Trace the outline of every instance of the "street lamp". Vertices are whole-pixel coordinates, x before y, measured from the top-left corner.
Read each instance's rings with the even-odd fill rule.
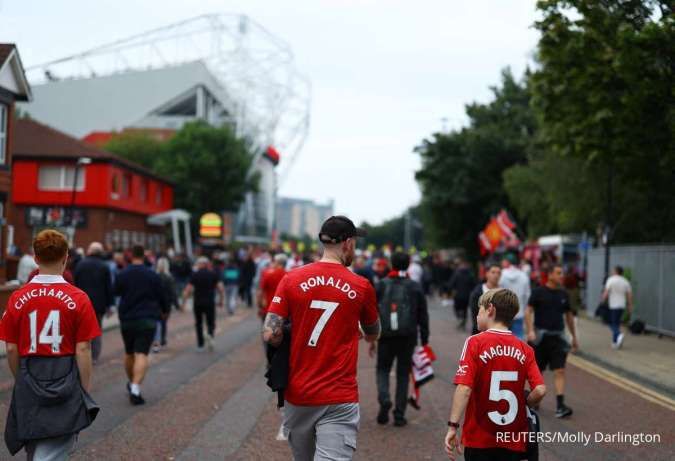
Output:
[[[80,157],[77,161],[75,166],[71,200],[70,207],[70,220],[72,245],[76,244],[75,243],[75,233],[76,225],[74,217],[75,215],[75,202],[77,189],[78,175],[80,167],[91,164],[92,160],[88,157]]]

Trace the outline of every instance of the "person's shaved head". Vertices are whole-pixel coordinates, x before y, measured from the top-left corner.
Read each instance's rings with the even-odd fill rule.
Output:
[[[103,253],[104,249],[103,245],[99,242],[92,242],[89,246],[87,251],[87,255],[91,256],[94,255],[100,255]]]

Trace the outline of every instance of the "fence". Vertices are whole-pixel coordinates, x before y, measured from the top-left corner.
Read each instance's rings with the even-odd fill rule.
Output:
[[[620,264],[624,269],[624,275],[631,281],[635,310],[634,317],[645,321],[649,330],[669,335],[675,336],[675,246],[644,245],[646,246],[612,246],[610,256],[610,268]],[[604,248],[599,248],[588,251],[588,263],[586,299],[587,309],[592,316],[600,301],[603,287],[604,267]]]

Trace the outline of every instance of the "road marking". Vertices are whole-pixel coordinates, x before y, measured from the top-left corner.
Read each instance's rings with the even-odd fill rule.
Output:
[[[642,398],[672,411],[675,411],[675,401],[667,396],[639,384],[634,381],[630,380],[580,357],[576,356],[570,355],[567,360],[571,364],[585,371],[609,382]]]

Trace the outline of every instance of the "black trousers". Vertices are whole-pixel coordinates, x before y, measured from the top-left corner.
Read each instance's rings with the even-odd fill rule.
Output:
[[[416,343],[416,337],[393,337],[391,338],[382,338],[378,342],[376,373],[376,377],[378,392],[378,400],[381,405],[389,404],[391,401],[389,390],[389,375],[395,358],[396,360],[396,385],[394,418],[403,418],[406,409],[408,396],[409,376],[412,364],[412,357]]]
[[[204,316],[206,319],[207,331],[210,336],[214,336],[215,324],[215,304],[205,304],[203,305],[195,304],[194,307],[195,324],[197,337],[197,343],[199,347],[204,347],[203,322]]]

